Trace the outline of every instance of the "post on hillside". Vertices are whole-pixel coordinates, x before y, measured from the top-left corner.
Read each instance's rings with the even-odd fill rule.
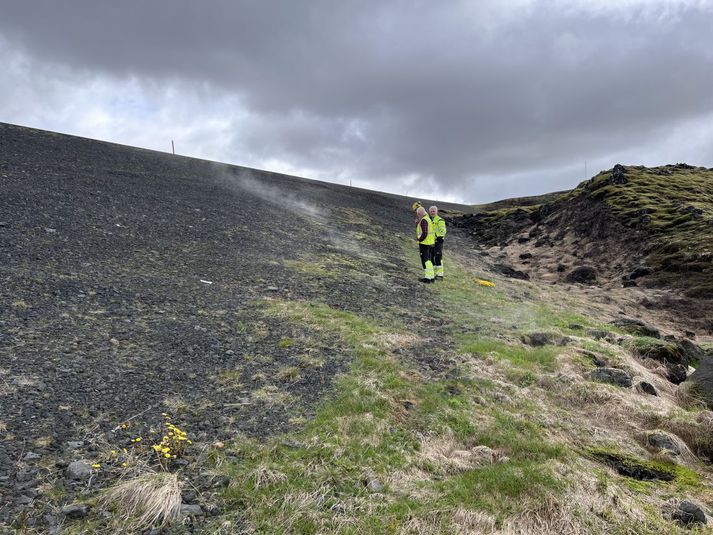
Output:
[[[175,154],[175,149],[174,140],[171,141],[172,145],[172,152],[174,156]]]

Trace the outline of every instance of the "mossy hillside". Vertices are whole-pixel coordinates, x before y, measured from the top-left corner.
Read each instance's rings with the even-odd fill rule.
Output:
[[[686,287],[690,296],[713,297],[713,170],[682,165],[671,165],[654,168],[635,166],[625,166],[626,184],[609,184],[610,171],[603,171],[573,191],[572,197],[587,195],[605,201],[614,216],[626,226],[644,230],[650,238],[648,262],[656,269],[654,276],[661,283]]]
[[[476,235],[487,243],[505,244],[517,234],[535,223],[541,223],[552,214],[565,214],[566,224],[572,223],[571,219],[594,202],[604,202],[614,220],[638,233],[637,242],[643,239],[644,257],[640,260],[654,268],[653,279],[659,284],[683,288],[690,297],[713,298],[713,183],[713,170],[679,164],[652,168],[637,166],[625,166],[626,183],[612,183],[610,170],[603,171],[568,192],[551,194],[533,198],[513,199],[474,207],[478,218],[468,220],[476,224]],[[578,202],[575,214],[566,214],[566,209]]]

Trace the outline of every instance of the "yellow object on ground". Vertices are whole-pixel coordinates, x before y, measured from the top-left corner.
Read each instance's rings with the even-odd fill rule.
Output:
[[[493,287],[496,285],[493,282],[481,279],[476,279],[476,281],[479,285],[489,287]]]

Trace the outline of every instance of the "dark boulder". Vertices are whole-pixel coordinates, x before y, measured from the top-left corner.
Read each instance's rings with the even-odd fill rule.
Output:
[[[565,278],[566,281],[572,283],[591,283],[597,281],[597,272],[593,267],[589,266],[581,266],[574,269],[567,274]]]
[[[673,437],[666,433],[661,431],[655,431],[648,434],[646,438],[646,444],[651,447],[657,450],[666,450],[675,455],[680,455],[681,451],[677,442]]]
[[[534,332],[522,336],[521,339],[525,344],[535,347],[539,347],[547,345],[554,345],[563,346],[568,344],[570,340],[569,338],[558,334],[539,332]]]
[[[511,267],[504,264],[497,264],[493,266],[495,271],[507,277],[512,278],[523,280],[529,280],[530,276],[526,273],[515,269]]]
[[[615,469],[619,474],[639,480],[653,480],[672,481],[675,477],[675,473],[667,470],[661,470],[642,461],[624,455],[611,452],[594,452],[593,455],[597,460]]]
[[[616,326],[628,333],[634,335],[646,336],[654,338],[660,338],[661,336],[660,331],[640,320],[629,318],[621,318],[610,322],[611,324]]]
[[[667,371],[667,377],[669,381],[675,384],[679,384],[686,380],[689,361],[684,353],[677,344],[671,342],[654,339],[650,339],[644,343],[636,343],[634,347],[636,354],[642,358],[653,360],[662,363],[665,367]]]
[[[672,519],[676,520],[686,526],[694,524],[707,524],[707,518],[705,513],[700,506],[687,500],[682,500],[673,511],[671,515]]]
[[[523,260],[531,259],[534,256],[530,253],[523,253],[519,255],[519,258]]]
[[[624,166],[620,164],[616,164],[612,170],[612,174],[607,181],[609,184],[620,185],[628,183],[628,179],[626,177],[626,171]]]
[[[645,266],[641,266],[634,269],[627,277],[629,280],[633,280],[642,277],[650,275],[653,273],[653,269]]]
[[[654,396],[658,396],[658,393],[655,387],[650,383],[643,381],[637,384],[637,389],[646,394]]]
[[[683,383],[687,378],[687,367],[681,364],[668,364],[667,367],[667,379],[672,383],[677,385]]]
[[[684,338],[677,342],[679,350],[684,354],[685,360],[687,364],[691,364],[699,362],[702,357],[704,357],[705,353],[703,349],[699,346],[690,340]]]
[[[636,281],[628,279],[624,279],[622,283],[622,287],[627,288],[633,287],[637,287],[637,285]]]
[[[625,388],[632,387],[632,377],[622,369],[602,367],[594,370],[590,374],[590,378],[595,381],[602,382]]]

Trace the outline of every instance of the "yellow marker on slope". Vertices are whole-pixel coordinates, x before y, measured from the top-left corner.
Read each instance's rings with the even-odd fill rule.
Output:
[[[479,285],[489,287],[494,287],[495,285],[493,282],[481,279],[476,279],[476,281]]]

